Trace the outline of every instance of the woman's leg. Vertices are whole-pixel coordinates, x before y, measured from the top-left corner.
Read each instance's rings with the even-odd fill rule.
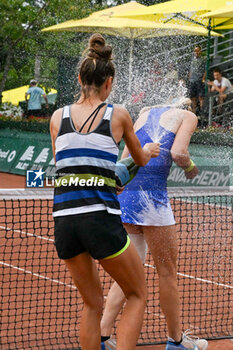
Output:
[[[114,282],[111,287],[108,293],[107,298],[105,305],[103,316],[101,320],[101,336],[108,337],[110,337],[114,326],[115,321],[122,308],[124,304],[126,299],[124,294],[122,290],[116,282]]]
[[[159,282],[160,304],[165,316],[168,328],[168,335],[177,342],[181,340],[180,317],[180,308],[179,295],[177,283],[177,253],[178,249],[177,244],[177,234],[175,225],[170,226],[157,227],[153,226],[143,226],[143,230],[149,249],[152,254],[155,265],[156,266],[159,278]]]
[[[100,332],[100,323],[102,312],[103,303],[103,299],[102,290],[96,266],[94,261],[88,253],[83,253],[70,259],[64,260],[65,263],[68,268],[73,280],[79,291],[83,299],[84,307],[82,312],[82,316],[80,330],[80,341],[82,350],[96,350],[100,349],[100,341],[101,337]]]
[[[107,299],[105,305],[103,316],[101,322],[101,335],[105,337],[110,337],[114,326],[115,321],[125,302],[125,296],[122,290],[116,282],[114,282],[111,287],[108,293]],[[135,246],[140,257],[144,264],[147,247],[144,238],[141,227],[129,224],[124,224],[125,229],[130,236],[131,241]],[[138,238],[141,238],[139,243]]]
[[[100,260],[100,262],[103,267],[115,280],[119,285],[123,291],[127,300],[117,329],[117,349],[122,350],[134,350],[141,330],[145,308],[147,295],[144,272],[142,264],[140,259],[133,244],[130,244],[126,251],[120,255],[114,258],[105,260]]]

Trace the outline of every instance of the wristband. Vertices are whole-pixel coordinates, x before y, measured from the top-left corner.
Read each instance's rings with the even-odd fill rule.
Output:
[[[186,172],[191,172],[195,166],[195,164],[190,158],[190,162],[191,162],[189,167],[183,170]]]

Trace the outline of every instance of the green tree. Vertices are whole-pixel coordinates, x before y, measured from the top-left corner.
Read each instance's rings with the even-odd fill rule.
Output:
[[[69,40],[63,40],[63,35],[49,35],[41,32],[42,28],[71,19],[86,17],[91,11],[90,0],[25,0],[1,0],[0,5],[0,17],[1,21],[0,34],[0,48],[1,52],[0,61],[0,97],[5,87],[7,80],[17,83],[17,78],[24,74],[31,74],[34,66],[35,57],[38,53],[44,55],[49,51],[52,57],[51,47],[53,47],[52,51],[58,52],[65,49]],[[68,37],[72,39],[76,35],[67,33]]]
[[[29,79],[34,76],[35,58],[41,62],[41,82],[46,86],[56,86],[58,63],[58,56],[78,57],[83,46],[83,40],[87,35],[73,32],[47,33],[40,32],[43,28],[72,19],[77,19],[85,17],[93,12],[110,5],[109,0],[0,0],[0,18],[1,22],[0,31],[0,97],[4,90],[27,84]],[[123,0],[112,0],[111,5],[113,6],[128,2]],[[160,1],[148,0],[138,0],[144,4],[149,5]]]

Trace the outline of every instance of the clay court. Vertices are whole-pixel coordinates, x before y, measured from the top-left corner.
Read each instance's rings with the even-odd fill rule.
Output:
[[[82,305],[81,298],[63,264],[57,257],[53,242],[52,199],[41,199],[33,199],[0,201],[1,213],[0,221],[1,243],[1,257],[0,266],[2,283],[1,300],[2,309],[1,322],[1,350],[15,349],[22,350],[36,349],[45,350],[78,349],[78,339],[80,316]],[[170,200],[175,214],[179,236],[179,261],[178,276],[182,307],[182,326],[184,330],[191,328],[198,336],[216,340],[210,340],[208,350],[233,350],[233,341],[228,338],[232,337],[232,293],[233,287],[231,283],[232,271],[232,196],[211,199],[199,198],[175,198]],[[149,297],[138,349],[149,349],[164,350],[166,345],[158,344],[166,341],[166,326],[164,317],[159,308],[158,291],[158,278],[150,255],[148,255],[145,268],[149,292]],[[1,188],[25,188],[25,178],[21,176],[0,173],[0,179]],[[111,284],[110,278],[100,269],[100,274],[105,296]],[[144,346],[142,344],[159,343],[152,345]],[[219,340],[215,338],[226,338]]]

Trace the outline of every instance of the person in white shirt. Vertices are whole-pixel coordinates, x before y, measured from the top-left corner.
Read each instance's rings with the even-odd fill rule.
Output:
[[[228,94],[232,92],[233,92],[233,89],[230,81],[226,78],[222,76],[222,73],[220,69],[219,68],[215,68],[213,73],[214,77],[214,81],[213,82],[209,82],[208,84],[211,88],[210,91],[213,92],[215,91],[219,93],[218,99],[219,109],[219,113],[221,113],[221,106],[224,102],[226,99]]]

